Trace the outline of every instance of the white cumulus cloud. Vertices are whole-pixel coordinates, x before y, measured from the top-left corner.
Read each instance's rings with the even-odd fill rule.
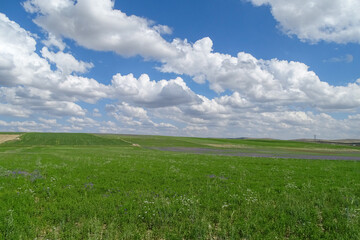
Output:
[[[122,96],[122,98],[147,107],[161,107],[185,104],[190,104],[201,100],[186,84],[183,79],[179,78],[168,80],[155,81],[151,80],[147,74],[143,74],[137,79],[132,74],[124,75],[118,74],[113,77],[111,84],[114,96]]]
[[[0,86],[0,99],[9,106],[14,109],[23,108],[28,110],[19,112],[19,114],[28,116],[36,111],[45,112],[49,114],[60,115],[73,115],[77,116],[85,115],[86,111],[75,102],[79,101],[94,102],[100,98],[106,96],[107,87],[94,80],[77,76],[70,75],[71,72],[84,72],[93,65],[76,60],[72,55],[60,52],[56,53],[50,52],[47,48],[43,48],[42,54],[51,61],[55,62],[62,71],[53,71],[48,61],[36,53],[36,42],[32,34],[26,31],[16,23],[8,19],[5,15],[0,13]]]
[[[115,118],[121,125],[124,129],[125,132],[143,133],[154,134],[159,134],[163,133],[170,134],[170,133],[177,134],[178,132],[178,128],[172,124],[165,122],[157,122],[153,121],[151,116],[149,116],[147,111],[144,108],[133,106],[125,102],[117,104],[110,104],[106,105],[106,109],[109,115]]]
[[[286,138],[311,137],[315,134],[323,138],[359,136],[360,79],[345,86],[333,86],[321,79],[305,63],[275,59],[265,60],[256,58],[250,54],[241,52],[234,56],[213,51],[213,41],[209,38],[204,38],[192,43],[178,39],[168,43],[160,35],[172,33],[170,28],[136,16],[129,16],[119,10],[114,9],[113,0],[53,0],[28,0],[23,5],[28,12],[35,14],[35,23],[47,31],[47,38],[41,51],[41,55],[37,54],[36,38],[0,12],[0,116],[31,118],[37,121],[0,121],[0,130],[33,131],[66,131],[119,132],[184,135],[241,137],[241,136]],[[194,93],[182,78],[156,81],[144,74],[137,78],[133,74],[123,75],[119,73],[114,75],[110,84],[106,85],[94,79],[76,75],[89,71],[94,64],[78,60],[72,54],[62,39],[72,39],[85,48],[103,51],[112,51],[125,56],[139,55],[157,60],[162,64],[159,69],[164,72],[189,75],[199,84],[208,82],[210,87],[220,95],[210,98]],[[297,16],[286,16],[290,20],[283,29],[290,34],[297,34],[301,39],[315,42],[322,40],[340,42],[345,42],[344,38],[336,37],[336,30],[324,36],[316,35],[317,23],[306,37],[301,37],[302,27],[306,21],[297,24]],[[89,117],[100,117],[101,105],[92,106],[90,111],[82,107],[83,103],[94,104],[101,99],[105,99],[108,117],[113,119],[102,122]],[[254,5],[271,4],[274,17],[276,6],[281,3],[291,9],[301,1],[253,1]],[[336,119],[330,115],[330,111],[344,111],[353,114],[343,119]],[[350,56],[334,59],[334,61],[352,61]],[[351,1],[345,1],[343,6],[346,11]],[[339,1],[334,1],[328,8],[333,8]],[[56,64],[57,69],[52,71],[51,64]],[[317,1],[312,4],[317,7],[322,1]],[[304,7],[304,12],[298,13],[304,15],[308,9]],[[321,22],[321,15],[314,20]]]
[[[360,82],[350,83],[346,86],[333,86],[324,81],[321,81],[315,72],[309,70],[309,66],[299,62],[274,59],[269,60],[257,59],[250,54],[241,52],[235,57],[225,54],[214,52],[212,48],[213,44],[211,38],[204,38],[192,44],[186,41],[174,40],[172,44],[175,46],[179,53],[176,58],[169,58],[160,69],[162,72],[174,72],[180,74],[186,74],[192,76],[194,81],[201,83],[207,80],[210,84],[210,88],[219,93],[229,90],[238,93],[244,101],[256,104],[267,104],[272,103],[279,106],[301,105],[321,109],[343,110],[344,109],[357,109],[360,105]]]
[[[295,35],[300,39],[304,41],[316,42],[323,41],[339,43],[360,43],[360,15],[357,13],[360,8],[360,2],[356,0],[276,0],[249,0],[256,6],[269,5],[271,8],[271,12],[275,18],[279,23],[280,28],[286,33],[290,35]]]
[[[51,34],[56,36],[60,36],[74,40],[80,45],[90,49],[104,51],[113,51],[124,56],[129,56],[140,55],[147,58],[161,59],[175,54],[170,44],[161,37],[161,33],[171,33],[170,27],[160,25],[154,25],[152,21],[133,15],[129,16],[119,10],[114,9],[114,1],[110,0],[58,0],[54,1],[42,0],[27,0],[23,5],[27,12],[37,14],[34,22]]]
[[[48,60],[52,63],[55,63],[57,67],[63,74],[68,75],[74,72],[81,73],[85,73],[89,71],[94,65],[91,63],[87,63],[82,61],[78,61],[73,55],[59,51],[57,53],[50,51],[47,47],[43,47],[41,51],[42,56]]]

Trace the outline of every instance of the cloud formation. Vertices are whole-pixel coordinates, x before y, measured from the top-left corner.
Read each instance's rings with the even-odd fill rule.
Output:
[[[358,108],[360,101],[360,88],[358,82],[352,83],[344,87],[332,86],[322,80],[303,63],[298,62],[274,59],[269,60],[257,59],[250,54],[241,51],[236,57],[212,51],[213,43],[210,38],[204,38],[197,41],[193,44],[185,40],[175,39],[170,43],[166,42],[158,32],[171,32],[167,26],[152,26],[151,21],[134,16],[128,16],[119,10],[114,9],[114,3],[109,0],[80,0],[76,2],[71,0],[60,0],[53,2],[42,0],[29,0],[24,3],[26,11],[38,14],[34,21],[52,35],[61,36],[75,40],[81,45],[91,49],[116,52],[121,55],[130,56],[138,54],[146,58],[153,58],[163,63],[159,69],[164,72],[190,75],[198,83],[210,82],[210,88],[219,93],[229,90],[237,93],[248,102],[260,104],[271,102],[275,105],[285,106],[298,105],[305,107],[314,107],[321,110],[327,109],[337,110]],[[271,1],[259,0],[254,0],[253,3],[258,6],[265,4],[271,4],[273,13],[285,11],[287,15],[283,18],[287,20],[292,16],[311,19],[307,14],[321,16],[318,12],[325,3],[324,1],[308,2],[310,4],[302,4],[298,1],[289,1],[275,0]],[[180,104],[178,101],[185,103],[189,96],[184,95],[184,88],[178,83],[173,85],[171,80],[167,86],[157,93],[159,98],[163,100],[163,106]],[[154,86],[139,93],[137,99],[133,98],[134,102],[149,107],[157,107],[161,105],[154,97],[149,97]],[[145,86],[127,86],[124,81],[134,82],[130,76],[120,84],[120,80],[125,78],[117,76],[118,80],[113,80],[113,85],[123,94],[127,95]],[[334,4],[327,4],[325,12],[329,14],[341,3],[336,0]],[[346,12],[355,6],[347,2],[341,11]],[[295,14],[292,10],[303,9],[299,14]],[[44,54],[51,60],[54,54]],[[302,24],[296,24],[297,18],[291,21],[297,26]],[[319,23],[324,19],[317,17]],[[131,38],[131,44],[125,40]],[[347,56],[346,61],[350,61],[350,56]],[[324,15],[330,17],[336,17],[333,15]],[[310,26],[317,26],[316,22]],[[175,96],[178,91],[180,96]],[[145,80],[140,84],[145,84]],[[59,56],[63,55],[60,51]]]
[[[19,110],[19,116],[27,117],[35,111],[40,111],[57,115],[85,115],[85,110],[73,102],[77,99],[74,96],[66,97],[66,93],[58,90],[60,83],[68,81],[60,73],[52,71],[49,63],[43,58],[36,53],[36,42],[30,33],[21,28],[18,24],[8,19],[5,15],[0,13],[0,87],[0,98],[7,107]]]
[[[140,55],[147,58],[161,59],[175,54],[169,43],[162,38],[160,34],[168,34],[172,32],[169,27],[161,25],[154,25],[152,21],[133,15],[129,16],[119,10],[114,9],[114,1],[108,0],[58,0],[54,1],[42,0],[27,0],[23,4],[26,11],[37,15],[33,21],[52,35],[50,36],[59,36],[75,40],[80,45],[90,49],[102,51],[113,51],[124,56],[131,56]]]
[[[242,136],[287,138],[306,137],[317,134],[325,138],[359,136],[360,79],[345,86],[333,86],[322,80],[304,63],[275,59],[265,60],[256,58],[249,53],[241,52],[234,56],[213,51],[213,41],[209,38],[204,38],[192,43],[179,39],[167,42],[160,35],[172,33],[168,26],[155,25],[149,20],[135,16],[129,16],[119,10],[114,9],[114,3],[109,0],[58,0],[54,1],[38,0],[29,0],[24,3],[25,10],[36,15],[34,22],[47,31],[47,39],[41,42],[45,45],[37,54],[37,38],[0,13],[0,115],[21,118],[33,118],[33,121],[0,121],[0,129],[23,131],[86,131],[159,134],[238,137]],[[90,49],[102,51],[112,51],[124,56],[140,55],[145,58],[155,59],[161,63],[159,70],[165,72],[191,76],[195,82],[200,84],[208,82],[211,89],[218,93],[217,97],[210,98],[195,93],[180,76],[169,80],[154,81],[146,73],[140,76],[116,74],[112,77],[110,84],[106,85],[95,79],[80,76],[93,68],[94,64],[76,59],[68,50],[63,38],[72,39],[80,45]],[[329,114],[333,111],[346,111],[352,114],[342,119],[336,119]],[[106,100],[103,104],[89,110],[85,107],[100,100]],[[276,5],[279,1],[254,1],[259,5],[266,3]],[[109,119],[98,119],[105,110]]]
[[[63,73],[64,75],[68,75],[72,73],[85,73],[89,71],[94,65],[91,63],[87,63],[82,61],[78,61],[75,57],[68,53],[65,53],[61,51],[58,51],[57,53],[50,51],[47,47],[43,47],[41,51],[42,56],[50,62],[56,64],[57,69]]]
[[[315,43],[321,41],[340,43],[360,43],[360,16],[358,13],[358,9],[360,9],[360,2],[357,0],[301,0],[294,0],[290,1],[286,0],[248,0],[256,6],[269,5],[271,8],[271,12],[275,19],[279,22],[279,26],[281,30],[290,35],[296,35],[300,40]]]
[[[36,53],[36,41],[31,34],[23,29],[16,23],[8,19],[4,14],[0,14],[0,54],[0,98],[3,102],[0,106],[0,114],[21,117],[28,117],[36,112],[40,112],[57,116],[86,116],[86,111],[77,102],[84,102],[94,104],[100,99],[108,98],[121,101],[125,100],[138,105],[153,108],[186,104],[190,104],[201,100],[196,94],[189,89],[184,81],[180,78],[169,80],[151,81],[148,75],[144,74],[137,79],[131,74],[124,76],[120,74],[114,75],[110,85],[104,85],[94,79],[73,75],[72,73],[83,73],[92,68],[93,64],[77,60],[70,54],[62,51],[54,52],[45,47],[40,50],[42,57]],[[58,70],[52,70],[49,62],[56,64]]]
[[[115,98],[121,98],[128,101],[133,102],[139,105],[147,107],[154,108],[186,104],[193,104],[202,100],[193,92],[180,77],[171,80],[151,81],[147,74],[143,74],[137,79],[131,74],[124,76],[118,74],[113,77],[111,84],[112,92]]]
[[[303,105],[305,107],[313,107],[321,110],[328,109],[336,110],[349,109],[357,109],[360,104],[360,82],[349,83],[347,86],[333,86],[323,81],[312,71],[304,63],[298,62],[274,59],[269,60],[257,59],[250,54],[242,52],[238,53],[237,57],[213,51],[213,41],[209,38],[203,38],[193,44],[189,43],[185,40],[174,40],[172,44],[175,46],[179,53],[176,58],[169,58],[163,65],[160,70],[164,72],[173,72],[179,74],[186,74],[192,76],[194,80],[199,83],[210,82],[210,88],[219,93],[229,90],[237,93],[248,102],[265,105],[270,104],[281,106]]]
[[[117,104],[110,104],[106,105],[106,110],[110,116],[114,117],[120,124],[125,131],[137,133],[141,132],[149,134],[168,134],[166,135],[173,134],[179,134],[179,129],[172,124],[161,121],[157,123],[152,120],[148,113],[145,109],[140,107],[132,106],[125,102]]]

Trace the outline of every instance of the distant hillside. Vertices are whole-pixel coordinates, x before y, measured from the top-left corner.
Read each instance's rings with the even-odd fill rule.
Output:
[[[343,139],[333,140],[313,139],[297,139],[293,141],[305,142],[318,143],[330,144],[347,145],[356,146],[360,146],[360,139]]]
[[[26,133],[20,136],[20,140],[4,143],[5,145],[12,146],[33,146],[56,145],[72,145],[70,146],[77,145],[97,145],[101,146],[104,145],[108,145],[125,146],[130,144],[119,139],[114,139],[104,138],[96,135],[83,133]]]

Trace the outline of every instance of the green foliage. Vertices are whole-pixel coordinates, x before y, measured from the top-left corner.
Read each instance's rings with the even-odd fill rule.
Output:
[[[82,145],[86,146],[99,145],[117,145],[122,146],[130,144],[121,140],[115,139],[102,138],[102,137],[91,134],[81,133],[27,133],[22,135],[20,141],[15,141],[3,144],[3,146],[57,146],[61,145],[74,146],[74,145],[78,146]]]
[[[110,134],[103,135],[99,135],[98,133],[98,137],[99,136],[110,139],[119,139],[125,141],[130,142],[134,144],[138,144],[143,147],[206,147],[202,142],[198,142],[194,139],[196,138],[176,137],[159,136],[155,136],[147,135],[149,136],[141,135],[108,135]]]
[[[0,132],[0,136],[1,134],[8,135],[18,135],[23,133],[17,132]]]
[[[134,143],[139,144],[145,147],[202,147],[213,148],[217,146],[215,145],[221,146],[222,145],[229,148],[239,147],[244,148],[269,148],[273,149],[275,148],[310,149],[355,149],[360,150],[359,146],[351,146],[313,142],[290,141],[286,140],[257,139],[230,139],[222,138],[224,139],[214,138],[201,138],[179,137],[155,136],[129,135],[97,135],[105,138],[114,139],[120,139]]]
[[[217,141],[210,139],[173,138],[167,137],[73,134],[23,134],[21,141],[0,145],[0,233],[0,239],[360,239],[360,161],[331,161],[255,158],[165,152],[131,145],[133,143],[150,146],[183,146],[193,142],[200,144]]]

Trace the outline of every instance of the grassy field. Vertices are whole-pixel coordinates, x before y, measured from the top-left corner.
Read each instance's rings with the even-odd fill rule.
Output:
[[[206,148],[215,149],[239,149],[257,151],[312,152],[330,155],[350,152],[356,155],[359,147],[285,141],[265,140],[209,139],[151,136],[26,133],[21,136],[20,140],[7,142],[0,145],[0,220],[0,239],[332,239],[360,239],[360,161],[339,161],[240,157],[162,151],[154,149],[158,147]]]

